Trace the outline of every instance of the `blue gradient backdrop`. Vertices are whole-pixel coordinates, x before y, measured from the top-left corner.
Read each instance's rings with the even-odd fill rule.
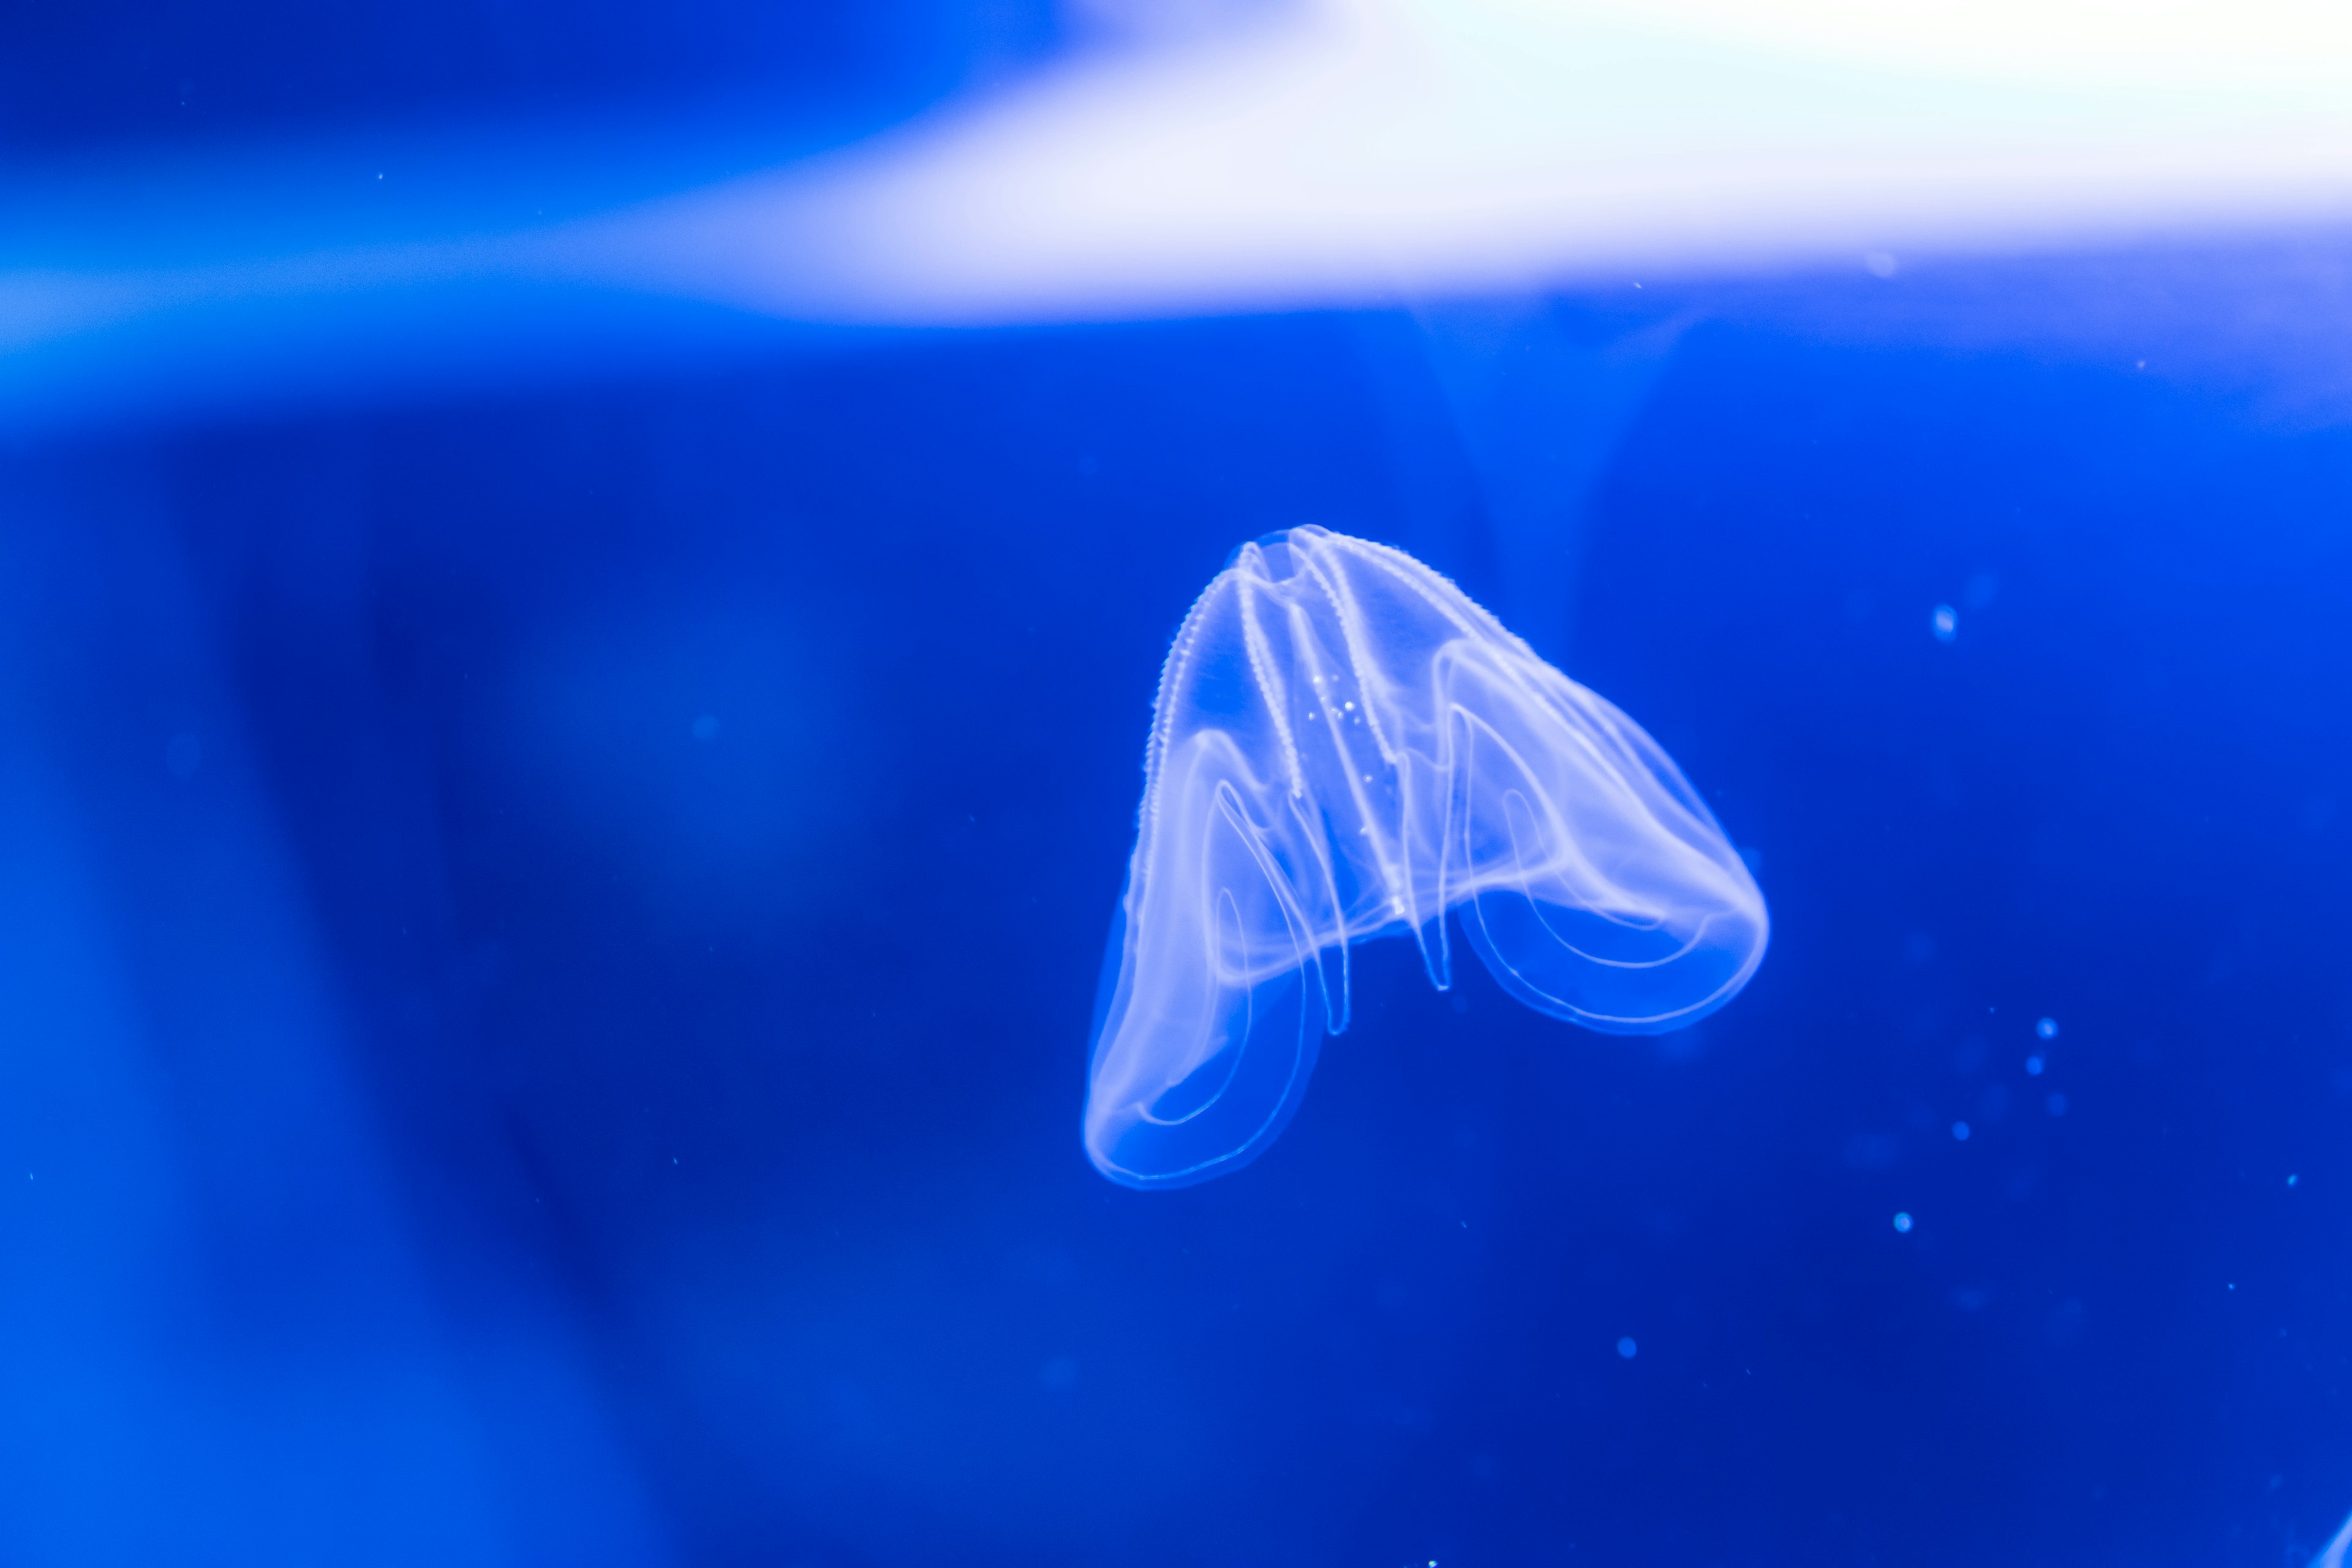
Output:
[[[1408,318],[1325,316],[767,346],[309,412],[89,424],[0,451],[0,1552],[8,1563],[1331,1564],[2299,1564],[2352,1505],[2352,1022],[2346,1003],[2352,437],[2111,356],[1909,347],[1812,328],[1897,282],[1805,286],[1810,316],[1687,297],[1552,300],[1549,329],[1596,343],[1687,309],[1690,323],[1560,514],[1550,575],[1518,571],[1526,517],[1497,531],[1478,454]],[[1633,713],[1683,763],[1761,868],[1775,946],[1749,992],[1700,1028],[1654,1042],[1588,1037],[1513,1006],[1473,964],[1439,996],[1403,942],[1365,951],[1359,1010],[1281,1143],[1244,1173],[1175,1194],[1111,1189],[1078,1149],[1086,1030],[1165,639],[1236,541],[1306,521],[1389,539],[1550,627],[1566,668]],[[289,43],[232,71],[253,126],[310,124]],[[388,55],[360,98],[382,110],[461,79],[525,101],[494,62],[411,69]],[[99,135],[63,89],[13,101],[20,145]],[[802,62],[885,113],[907,57]]]

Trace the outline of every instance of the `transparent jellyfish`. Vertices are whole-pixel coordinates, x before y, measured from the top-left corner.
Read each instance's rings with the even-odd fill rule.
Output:
[[[1135,1187],[1183,1186],[1240,1167],[1273,1142],[1299,1101],[1323,1037],[1348,1026],[1349,945],[1389,933],[1411,933],[1437,987],[1452,984],[1448,910],[1501,986],[1538,1011],[1605,1033],[1662,1033],[1696,1022],[1737,994],[1762,959],[1769,926],[1761,894],[1709,811],[1668,757],[1624,714],[1550,667],[1446,580],[1399,551],[1308,526],[1243,546],[1188,614],[1165,661],[1149,748],[1138,837],[1109,945],[1097,1009],[1083,1134],[1091,1159],[1110,1180]]]

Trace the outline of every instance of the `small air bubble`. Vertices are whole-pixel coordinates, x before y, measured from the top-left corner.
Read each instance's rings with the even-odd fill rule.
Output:
[[[1956,639],[1958,616],[1955,609],[1948,605],[1938,605],[1934,608],[1931,617],[1931,630],[1937,640],[1948,644]]]
[[[1914,1227],[1913,1216],[1906,1211],[1899,1211],[1894,1215],[1893,1222],[1894,1227],[1898,1233],[1908,1234]]]
[[[2038,1037],[2045,1041],[2054,1039],[2059,1033],[2058,1026],[2053,1018],[2045,1016],[2039,1019],[2035,1026],[2035,1031]]]

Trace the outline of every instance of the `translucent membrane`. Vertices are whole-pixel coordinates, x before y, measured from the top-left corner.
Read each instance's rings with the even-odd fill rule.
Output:
[[[1188,1184],[1239,1167],[1276,1138],[1300,1100],[1322,1037],[1348,1025],[1349,944],[1394,931],[1414,936],[1434,985],[1451,985],[1448,910],[1503,988],[1536,1010],[1606,1033],[1661,1033],[1693,1023],[1733,997],[1761,962],[1769,927],[1761,894],[1709,812],[1668,757],[1624,714],[1551,668],[1447,581],[1399,551],[1309,527],[1243,546],[1191,611],[1170,650],[1157,700],[1139,834],[1106,964],[1083,1130],[1090,1158],[1113,1181],[1141,1188]]]

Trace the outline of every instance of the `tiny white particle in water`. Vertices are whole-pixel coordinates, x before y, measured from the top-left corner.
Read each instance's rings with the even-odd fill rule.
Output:
[[[2298,1184],[2299,1178],[2297,1174],[2291,1173],[2286,1179],[2286,1184],[2290,1188]]]
[[[1907,1212],[1898,1212],[1895,1215],[1893,1222],[1895,1229],[1899,1233],[1907,1234],[1912,1230],[1914,1223],[1912,1215]]]
[[[2058,1033],[2058,1026],[2054,1019],[2046,1016],[2040,1019],[2035,1026],[2037,1037],[2045,1041],[2054,1038]]]
[[[2027,1057],[2025,1063],[2025,1069],[2030,1076],[2040,1076],[2044,1069],[2045,1063],[2043,1058],[2037,1054]]]
[[[1637,1354],[1637,1343],[1631,1336],[1620,1338],[1616,1344],[1617,1351],[1622,1358],[1631,1360]]]
[[[1952,1126],[1952,1135],[1956,1141],[1965,1142],[1970,1137],[1971,1131],[1969,1124],[1965,1121],[1956,1121]]]
[[[1957,634],[1957,612],[1949,605],[1937,605],[1932,613],[1931,626],[1934,637],[1939,641],[1949,644],[1954,641]]]

